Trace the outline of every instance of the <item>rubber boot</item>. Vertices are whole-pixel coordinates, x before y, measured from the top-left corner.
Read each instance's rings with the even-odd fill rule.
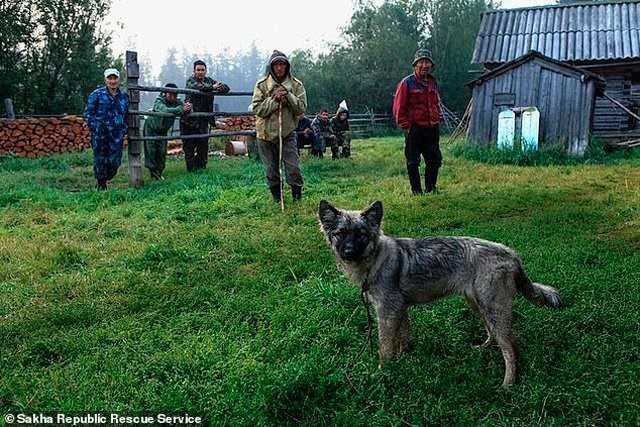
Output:
[[[276,185],[274,186],[270,186],[270,190],[274,201],[278,203],[280,202],[281,196],[281,187],[280,185]]]
[[[302,198],[302,187],[300,186],[291,186],[292,197],[294,202],[297,202],[301,200]]]
[[[440,168],[429,168],[429,169],[425,171],[425,184],[426,192],[429,193],[433,192],[437,192],[437,190],[436,186],[439,169]]]
[[[423,194],[420,177],[419,169],[417,165],[415,166],[408,166],[408,173],[411,189],[413,195],[419,195]],[[425,180],[426,182],[426,175]]]

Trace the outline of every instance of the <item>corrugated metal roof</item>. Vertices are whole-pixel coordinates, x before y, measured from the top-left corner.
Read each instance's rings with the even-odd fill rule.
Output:
[[[530,50],[535,50],[556,60],[574,62],[613,60],[640,58],[640,1],[627,1],[614,3],[561,5],[542,7],[491,11],[483,14],[472,60],[472,64],[495,63],[503,63],[516,59]]]

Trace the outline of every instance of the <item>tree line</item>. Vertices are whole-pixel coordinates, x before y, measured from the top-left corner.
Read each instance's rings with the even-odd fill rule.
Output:
[[[381,3],[368,0],[358,0],[351,18],[343,30],[341,42],[326,46],[323,53],[317,54],[310,49],[297,50],[290,54],[294,74],[303,81],[307,90],[310,113],[323,108],[334,109],[342,99],[346,99],[351,109],[357,111],[389,112],[396,85],[401,78],[412,72],[411,64],[415,50],[419,47],[431,49],[436,66],[435,71],[445,103],[451,109],[463,112],[471,95],[465,84],[469,79],[470,61],[482,12],[495,6],[491,0],[387,0]],[[111,0],[5,0],[0,5],[0,97],[12,97],[19,112],[36,114],[81,113],[88,94],[101,83],[104,68],[115,65],[122,68],[122,53],[115,57],[110,49],[111,35],[102,25],[111,5]],[[255,82],[265,71],[269,51],[261,51],[254,44],[246,51],[227,50],[217,53],[179,51],[171,47],[158,74],[154,75],[144,55],[140,59],[142,84],[162,84],[172,81],[182,87],[191,72],[194,59],[202,59],[208,64],[210,76],[230,85],[234,91],[251,91]],[[250,100],[246,98],[220,97],[216,99],[222,111],[246,111]],[[142,93],[142,108],[149,108],[155,95]]]
[[[0,4],[0,98],[12,97],[18,113],[28,114],[43,114],[76,113],[82,111],[88,94],[103,81],[102,71],[106,68],[115,65],[122,68],[122,60],[114,57],[110,49],[112,35],[101,26],[109,12],[111,5],[111,0],[32,0],[27,2],[20,0],[3,0]]]

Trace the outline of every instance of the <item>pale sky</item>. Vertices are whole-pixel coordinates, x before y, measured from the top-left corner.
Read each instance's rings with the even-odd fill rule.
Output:
[[[115,54],[123,54],[127,50],[137,50],[139,58],[148,57],[151,61],[153,74],[157,75],[170,47],[175,47],[179,52],[184,48],[191,52],[216,54],[227,48],[233,51],[248,50],[253,40],[261,51],[270,52],[276,48],[290,54],[293,49],[312,49],[317,52],[326,49],[327,43],[339,41],[341,30],[348,22],[351,16],[355,0],[291,0],[269,1],[243,0],[220,1],[192,0],[114,0],[107,25],[114,30],[114,42],[112,47]],[[507,8],[535,6],[556,3],[551,0],[502,0],[502,7]],[[124,25],[121,30],[115,23]]]

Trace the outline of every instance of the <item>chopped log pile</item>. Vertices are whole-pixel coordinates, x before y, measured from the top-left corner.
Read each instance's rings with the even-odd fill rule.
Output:
[[[0,119],[0,155],[9,153],[21,157],[35,158],[47,156],[58,153],[80,151],[90,148],[90,134],[83,118],[78,116],[64,116],[62,117],[14,119]]]
[[[216,130],[230,131],[255,130],[255,116],[228,116],[230,117],[218,118],[216,120]],[[167,146],[167,151],[168,155],[179,155],[183,154],[182,146],[182,142],[179,138],[174,140],[169,140]],[[237,149],[241,146],[227,146],[225,151],[227,151],[226,155],[246,155],[246,148],[244,151]],[[243,136],[234,137],[238,140],[244,141]]]
[[[230,131],[251,130],[255,129],[255,116],[230,116],[232,117],[221,118],[216,120],[216,128],[226,131]]]

